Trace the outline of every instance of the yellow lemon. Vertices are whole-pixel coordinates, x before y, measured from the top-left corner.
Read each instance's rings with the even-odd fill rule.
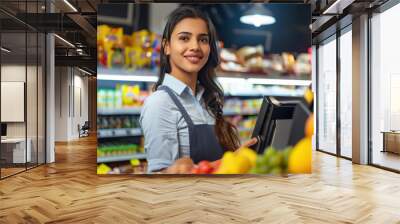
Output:
[[[231,172],[233,165],[234,167],[235,161],[235,156],[233,152],[227,151],[229,152],[225,152],[221,160],[221,163],[217,171],[216,170],[216,174],[228,174]]]
[[[240,153],[226,152],[221,160],[221,163],[218,169],[215,173],[218,174],[241,174],[246,173],[250,170],[252,166],[252,162],[251,161],[248,157],[248,155],[243,155],[245,154],[244,152]],[[246,153],[250,154],[249,152]]]
[[[237,156],[236,154],[235,163],[236,163],[235,166],[234,174],[243,174],[248,172],[252,167],[252,166],[251,162],[249,158],[243,155],[238,154]]]
[[[311,173],[312,151],[312,147],[311,138],[304,138],[298,142],[294,147],[289,157],[288,166],[289,173]]]
[[[250,162],[252,167],[254,167],[256,164],[257,155],[255,151],[249,148],[245,147],[244,148],[240,148],[237,152],[238,155],[240,155],[244,156],[248,158]]]

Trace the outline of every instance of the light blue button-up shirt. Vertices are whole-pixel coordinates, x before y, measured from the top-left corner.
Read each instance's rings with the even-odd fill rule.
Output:
[[[178,149],[181,157],[190,156],[189,134],[187,124],[180,111],[166,91],[161,90],[153,93],[145,100],[141,113],[140,119],[139,119],[144,136],[144,146],[146,151],[148,164],[148,172],[159,170],[171,166],[179,156]],[[207,112],[202,96],[204,89],[199,85],[197,86],[198,90],[195,96],[192,90],[185,83],[166,73],[162,85],[168,86],[178,98],[195,124],[204,124],[215,125],[215,119]]]

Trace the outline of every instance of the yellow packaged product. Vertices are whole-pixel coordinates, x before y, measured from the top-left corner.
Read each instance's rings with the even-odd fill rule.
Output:
[[[107,35],[110,31],[111,28],[107,25],[100,25],[98,26],[97,27],[97,40],[100,41],[104,41]]]
[[[140,89],[139,85],[132,86],[128,85],[123,85],[121,86],[122,94],[122,103],[124,107],[130,107],[137,106],[138,102],[138,98],[140,93]]]

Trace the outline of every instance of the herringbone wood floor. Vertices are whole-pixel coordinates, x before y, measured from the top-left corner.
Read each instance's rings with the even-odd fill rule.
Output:
[[[288,177],[264,176],[206,177],[164,177],[96,176],[96,142],[94,137],[67,144],[58,144],[56,150],[56,163],[40,167],[7,179],[0,181],[0,223],[172,223],[343,223],[400,223],[400,175],[372,167],[355,165],[348,161],[317,152],[314,155],[313,175],[296,175]]]

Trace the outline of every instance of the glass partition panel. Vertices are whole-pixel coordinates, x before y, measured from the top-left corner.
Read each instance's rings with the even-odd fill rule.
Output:
[[[336,154],[336,106],[336,99],[337,95],[336,86],[336,42],[335,35],[325,43],[319,46],[318,51],[318,89],[320,90],[318,96],[318,149],[324,151]]]
[[[351,29],[340,36],[340,42],[340,123],[341,130],[340,135],[340,144],[341,155],[350,158],[352,157],[352,34]]]

